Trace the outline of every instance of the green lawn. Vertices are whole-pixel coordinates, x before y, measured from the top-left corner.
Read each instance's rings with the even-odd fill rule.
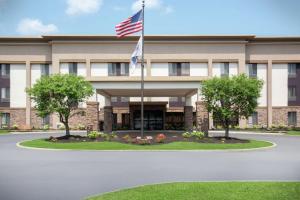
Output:
[[[288,131],[287,135],[300,136],[300,131]]]
[[[21,143],[21,145],[31,147],[45,148],[60,149],[67,149],[90,150],[198,150],[202,149],[205,150],[209,150],[220,149],[218,150],[227,149],[243,149],[263,147],[272,146],[272,143],[264,141],[260,141],[252,140],[248,143],[226,144],[209,144],[205,143],[185,142],[175,142],[166,144],[156,145],[139,145],[127,144],[116,142],[90,142],[60,143],[50,142],[43,139],[35,139],[37,140],[26,141]]]
[[[300,182],[206,182],[208,183],[200,182],[193,183],[170,183],[166,184],[150,185],[108,193],[95,197],[88,198],[88,200],[295,200],[300,199]]]
[[[8,134],[10,132],[7,130],[0,130],[0,135],[3,134]]]

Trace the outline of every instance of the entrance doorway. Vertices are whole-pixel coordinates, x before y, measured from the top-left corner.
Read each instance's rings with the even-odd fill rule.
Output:
[[[162,130],[163,128],[164,121],[163,120],[163,111],[161,110],[144,110],[144,129],[147,130]],[[139,110],[135,110],[133,113],[133,125],[135,130],[139,130],[141,127],[141,111]]]

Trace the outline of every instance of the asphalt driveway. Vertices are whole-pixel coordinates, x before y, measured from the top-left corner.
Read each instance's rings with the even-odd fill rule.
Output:
[[[273,141],[277,144],[276,148],[247,151],[220,151],[176,152],[112,152],[90,151],[56,151],[24,149],[15,146],[18,141],[48,136],[51,134],[26,134],[24,135],[0,135],[0,199],[7,200],[58,200],[81,199],[87,196],[109,191],[146,184],[180,181],[229,181],[248,180],[252,181],[259,180],[269,181],[273,180],[280,181],[300,181],[300,137],[271,135],[261,135],[239,134],[234,136],[245,138]],[[50,135],[59,135],[53,133]]]

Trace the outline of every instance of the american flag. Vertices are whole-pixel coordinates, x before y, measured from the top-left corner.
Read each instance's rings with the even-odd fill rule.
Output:
[[[117,25],[115,26],[116,30],[117,37],[122,37],[141,31],[143,28],[143,19],[142,10],[140,10],[134,15],[123,21]]]

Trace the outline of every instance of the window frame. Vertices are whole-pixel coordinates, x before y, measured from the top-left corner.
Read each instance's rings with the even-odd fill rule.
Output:
[[[292,77],[293,78],[297,76],[297,64],[295,63],[289,63],[288,66],[288,77]],[[295,70],[290,70],[293,68]]]
[[[288,126],[297,126],[297,112],[295,111],[290,111],[292,112],[288,112]],[[292,118],[293,119],[290,118],[291,116]]]
[[[50,65],[48,64],[42,64],[40,65],[41,69],[40,68],[41,72],[41,76],[49,76],[50,74]],[[70,73],[70,69],[69,67],[69,71]]]
[[[0,96],[1,102],[10,102],[10,88],[8,87],[2,87],[0,92],[1,92]],[[4,94],[6,95],[3,95]]]
[[[9,127],[10,125],[10,113],[1,113],[1,127],[2,129],[4,125],[5,126]],[[5,123],[3,123],[4,121],[5,118]]]
[[[10,64],[0,64],[0,77],[3,78],[9,78],[10,76]]]
[[[129,76],[129,63],[125,62],[116,62],[112,63],[108,63],[108,76]]]
[[[297,97],[297,90],[296,86],[288,86],[288,101],[296,101]],[[293,94],[293,96],[290,95]],[[291,91],[292,89],[292,93]]]
[[[224,62],[220,64],[223,64],[221,65],[221,69],[220,70],[221,72],[220,76],[223,77],[229,77],[230,72],[229,68],[229,64],[231,63],[228,62]]]
[[[250,63],[252,64],[248,64],[248,69],[249,77],[253,78],[257,78],[257,64],[255,63]]]
[[[168,71],[168,75],[171,76],[190,76],[190,62],[172,62],[168,63],[169,68]]]
[[[68,66],[69,74],[78,75],[78,63],[76,62],[70,62],[72,63],[68,63]]]

